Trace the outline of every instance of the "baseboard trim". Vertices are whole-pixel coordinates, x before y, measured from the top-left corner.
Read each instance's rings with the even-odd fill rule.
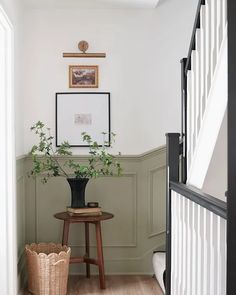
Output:
[[[107,272],[106,271],[105,276],[124,276],[122,275],[127,276],[134,276],[138,275],[145,276],[152,276],[154,275],[154,271],[152,272]],[[83,272],[73,272],[75,273],[70,273],[69,276],[85,276],[85,273]],[[97,272],[95,272],[90,275],[94,276],[98,276],[100,274]]]

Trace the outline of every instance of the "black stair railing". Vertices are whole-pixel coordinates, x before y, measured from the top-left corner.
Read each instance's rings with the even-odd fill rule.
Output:
[[[188,52],[188,54],[187,58],[184,58],[180,61],[181,65],[181,98],[182,96],[181,103],[181,141],[183,152],[182,156],[181,157],[181,181],[186,184],[187,178],[187,140],[188,136],[187,131],[187,115],[188,117],[187,110],[187,72],[192,69],[191,68],[191,61],[192,51],[196,49],[196,35],[197,29],[199,29],[201,24],[200,23],[200,14],[202,5],[205,5],[205,0],[199,0],[196,14],[193,28],[192,33],[191,40]]]
[[[200,26],[200,14],[202,5],[205,5],[205,0],[200,0],[198,4],[192,35],[187,58],[181,59],[181,99],[182,103],[181,120],[181,134],[175,133],[167,134],[167,175],[166,179],[167,183],[166,218],[166,295],[175,295],[171,293],[171,191],[173,190],[210,211],[227,220],[227,226],[228,230],[227,237],[227,295],[236,295],[236,271],[235,273],[236,257],[235,251],[236,245],[236,197],[229,196],[236,196],[236,137],[235,133],[236,127],[236,85],[235,81],[236,73],[236,0],[228,0],[228,49],[229,53],[228,57],[229,91],[228,120],[228,202],[227,207],[225,202],[220,201],[213,197],[205,194],[198,190],[186,185],[187,175],[187,140],[188,136],[187,131],[187,106],[188,102],[187,97],[187,73],[191,68],[191,59],[192,51],[196,49],[196,33]]]

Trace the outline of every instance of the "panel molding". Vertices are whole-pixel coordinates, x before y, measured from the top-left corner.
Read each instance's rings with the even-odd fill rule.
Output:
[[[154,223],[153,216],[154,196],[154,191],[153,193],[154,187],[154,175],[155,173],[160,171],[165,170],[166,166],[164,165],[160,165],[162,166],[159,166],[149,170],[148,173],[148,174],[149,194],[148,192],[149,199],[148,218],[148,238],[152,238],[164,233],[165,233],[165,229],[156,231],[155,232],[153,227]]]
[[[132,210],[133,212],[131,216],[132,228],[132,239],[130,243],[125,243],[121,241],[118,241],[113,244],[103,244],[104,249],[105,248],[133,248],[137,247],[137,205],[138,201],[137,188],[137,173],[135,172],[126,172],[120,177],[131,177],[133,180],[133,184],[132,197],[133,203]],[[38,204],[39,202],[40,194],[39,189],[40,191],[39,184],[40,180],[36,180],[35,183],[36,187],[35,194],[35,205],[36,203],[35,210],[35,232],[36,242],[41,242],[38,240],[39,226],[40,217]],[[84,244],[80,245],[70,244],[70,247],[76,248],[80,248],[84,247]],[[96,247],[96,245],[91,243],[91,247]]]
[[[105,260],[107,264],[107,273],[152,273],[151,257],[153,250],[162,247],[165,242],[165,230],[159,229],[160,226],[156,226],[156,222],[153,205],[156,207],[158,197],[155,193],[154,188],[156,173],[165,169],[165,147],[161,147],[140,155],[124,156],[118,157],[124,169],[124,174],[117,181],[115,178],[110,180],[102,179],[98,182],[91,184],[87,192],[90,198],[98,191],[98,198],[103,202],[105,210],[110,211],[114,208],[114,213],[117,218],[111,226],[104,223],[103,232],[104,242]],[[62,223],[57,225],[57,221],[53,220],[47,229],[47,222],[50,222],[53,211],[63,210],[64,206],[68,203],[69,192],[62,179],[52,179],[47,190],[40,182],[40,179],[35,180],[25,177],[26,183],[26,201],[29,209],[26,213],[26,236],[27,242],[37,242],[46,241],[58,239],[61,237]],[[83,235],[75,237],[77,228],[73,228],[70,246],[75,253],[80,253],[84,247]],[[27,155],[25,158],[21,158],[20,161],[24,160],[24,172],[29,171],[32,164],[32,159]],[[88,161],[89,155],[76,155],[71,158],[78,161],[84,162]],[[93,234],[93,229],[91,225],[91,252],[93,253],[96,247]],[[73,273],[80,270],[73,266],[71,270]],[[57,199],[59,202],[56,207],[52,207]],[[64,158],[59,156],[59,160],[63,163]],[[153,218],[155,222],[155,227],[153,227]],[[106,194],[108,198],[106,207]],[[106,191],[106,184],[109,186]],[[106,260],[106,252],[108,256]]]

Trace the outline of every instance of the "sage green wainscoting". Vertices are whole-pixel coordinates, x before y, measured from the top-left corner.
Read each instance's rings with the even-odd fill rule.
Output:
[[[123,156],[119,157],[121,164],[124,169],[122,177],[103,177],[96,179],[90,180],[86,189],[86,201],[97,201],[104,211],[114,213],[115,217],[111,220],[102,222],[105,268],[107,274],[132,274],[137,273],[148,274],[153,273],[151,260],[153,250],[163,246],[165,243],[165,160],[166,152],[164,147],[139,156]],[[42,184],[39,178],[36,180],[25,178],[26,207],[25,211],[26,215],[26,242],[61,242],[62,231],[63,223],[52,216],[57,212],[65,211],[66,206],[70,205],[70,188],[65,178],[51,178],[47,184]],[[74,254],[83,254],[84,242],[84,229],[82,225],[77,224],[71,225],[70,236],[70,245]],[[95,237],[94,227],[90,224],[91,244],[91,254],[96,256]],[[84,270],[83,265],[72,265],[70,269],[71,273],[80,273]],[[29,171],[32,164],[31,158],[26,157],[25,162],[25,171]],[[73,156],[72,158],[82,162],[88,161],[88,156]],[[94,272],[97,272],[97,268],[93,267]],[[63,158],[57,158],[62,162]]]
[[[25,156],[17,158],[16,163],[16,194],[17,216],[17,240],[18,270],[18,289],[20,290],[24,283],[25,279],[25,265],[24,252],[24,248],[26,241],[26,210],[27,208],[25,198],[26,197],[25,190]]]

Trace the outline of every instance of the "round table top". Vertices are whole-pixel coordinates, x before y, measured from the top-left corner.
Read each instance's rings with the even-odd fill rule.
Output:
[[[61,220],[72,222],[93,222],[107,220],[113,218],[114,216],[113,214],[106,212],[102,212],[102,215],[95,216],[97,215],[91,216],[90,216],[73,215],[73,216],[70,215],[66,212],[61,212],[59,213],[54,214],[54,217]]]

